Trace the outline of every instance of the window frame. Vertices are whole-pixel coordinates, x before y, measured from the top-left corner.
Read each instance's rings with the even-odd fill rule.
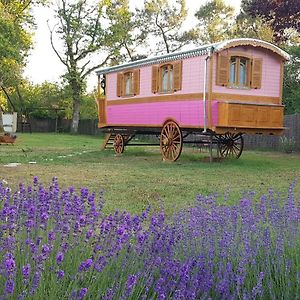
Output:
[[[131,70],[123,73],[123,80],[122,85],[123,91],[122,96],[125,97],[132,96],[136,95],[134,93],[134,74],[133,70]],[[130,80],[130,88],[129,93],[126,93],[126,78],[129,78]]]
[[[140,69],[129,69],[131,70],[127,70],[124,72],[118,72],[117,74],[116,93],[117,97],[132,97],[136,96],[140,94]],[[126,79],[130,77],[130,88],[129,93],[126,93]]]
[[[229,58],[228,65],[228,83],[227,87],[229,88],[244,89],[251,89],[251,81],[252,57],[244,53],[236,52],[227,53]],[[241,85],[240,80],[240,65],[241,59],[247,60],[246,61],[246,83]],[[231,75],[231,71],[232,59],[235,59],[235,65],[236,63],[235,70],[235,78],[234,82],[230,82]]]
[[[172,63],[165,63],[160,65],[159,64],[158,75],[159,80],[158,87],[158,93],[165,94],[170,93],[174,93],[174,64]],[[168,71],[167,86],[167,90],[163,90],[163,70],[166,66]],[[170,81],[171,77],[170,74],[172,74],[172,86],[170,85],[171,79]],[[171,71],[173,72],[170,72]]]

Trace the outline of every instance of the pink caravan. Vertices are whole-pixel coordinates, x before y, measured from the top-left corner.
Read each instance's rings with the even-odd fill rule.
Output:
[[[284,107],[282,103],[283,70],[284,64],[289,58],[288,54],[276,46],[261,40],[246,38],[242,38],[206,45],[192,50],[177,52],[127,63],[102,69],[97,71],[98,81],[98,103],[99,126],[107,135],[104,146],[112,142],[115,152],[120,154],[124,151],[124,147],[132,144],[133,137],[139,134],[146,134],[159,136],[159,146],[164,160],[176,161],[181,154],[183,143],[192,143],[188,137],[192,133],[198,138],[193,143],[209,143],[212,160],[212,147],[216,146],[219,157],[240,157],[243,150],[243,134],[281,135],[283,131],[283,115]]]

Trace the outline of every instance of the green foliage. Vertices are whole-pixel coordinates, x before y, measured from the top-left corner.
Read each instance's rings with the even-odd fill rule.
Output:
[[[291,60],[286,63],[285,67],[284,80],[283,95],[283,99],[285,106],[285,111],[287,114],[300,113],[300,46],[291,46],[286,48],[286,50],[291,56]]]
[[[9,89],[8,92],[18,112],[26,115],[30,117],[31,116],[38,118],[55,118],[57,114],[62,117],[65,117],[65,111],[59,109],[65,108],[64,104],[68,96],[65,91],[65,89],[58,84],[54,83],[45,82],[41,84],[37,84],[35,85],[27,81],[23,80],[21,84]]]
[[[31,46],[31,35],[30,31],[32,24],[32,20],[30,16],[30,7],[31,1],[2,1],[0,3],[0,67],[1,71],[0,76],[0,84],[8,87],[13,85],[16,81],[20,79],[21,74],[21,70],[24,65],[26,55]]]
[[[226,4],[224,0],[212,0],[201,6],[195,15],[199,21],[199,39],[201,43],[210,43],[222,41],[222,40],[231,38],[233,35],[233,25],[235,21],[235,11],[234,7]]]
[[[282,151],[286,153],[291,153],[296,150],[296,141],[293,137],[289,138],[290,137],[282,136],[284,137],[280,137],[280,147],[281,151]]]
[[[144,4],[144,8],[138,11],[140,21],[144,31],[147,32],[150,37],[153,36],[157,42],[156,45],[157,52],[167,52],[165,53],[173,52],[180,49],[185,45],[191,43],[191,38],[195,38],[196,34],[195,30],[186,31],[182,30],[182,25],[187,16],[187,10],[185,0],[176,0],[175,3],[168,0],[145,0]]]

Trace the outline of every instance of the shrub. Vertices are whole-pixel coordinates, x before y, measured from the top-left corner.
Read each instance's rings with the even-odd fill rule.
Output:
[[[280,147],[281,151],[285,152],[286,153],[291,153],[296,150],[296,142],[294,138],[293,137],[289,138],[290,137],[282,136],[284,137],[280,137]]]
[[[56,178],[47,189],[34,177],[34,185],[25,187],[22,183],[16,193],[0,182],[1,227],[0,232],[0,297],[7,299],[151,299],[253,299],[257,298],[272,299],[295,299],[299,296],[298,289],[300,278],[299,252],[300,240],[300,204],[294,193],[296,181],[290,186],[287,196],[282,198],[272,190],[255,202],[255,192],[246,193],[237,205],[219,204],[214,196],[198,197],[193,207],[181,211],[166,221],[163,211],[150,213],[149,207],[139,215],[116,211],[112,214],[105,215],[102,210],[103,205],[102,192],[98,198],[83,187],[77,193],[72,186],[65,191],[60,188]]]

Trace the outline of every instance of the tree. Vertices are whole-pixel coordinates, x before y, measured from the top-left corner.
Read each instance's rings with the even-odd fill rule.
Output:
[[[182,26],[187,16],[187,12],[185,0],[176,0],[175,4],[171,4],[169,0],[145,0],[144,8],[138,11],[141,25],[142,24],[144,32],[147,32],[150,36],[152,35],[156,39],[157,52],[164,52],[169,53],[178,50],[195,39],[196,32],[195,30],[183,31]]]
[[[271,24],[274,34],[274,38],[276,42],[284,42],[296,36],[292,33],[296,32],[299,43],[300,25],[300,0],[242,0],[242,11],[243,11],[250,16],[255,17],[259,16]]]
[[[0,86],[7,96],[6,89],[20,80],[22,68],[24,65],[26,56],[31,45],[31,35],[29,31],[33,23],[30,14],[30,8],[33,3],[31,0],[15,1],[13,0],[9,1],[1,0],[0,3],[0,77]],[[3,126],[2,113],[0,110],[0,131],[3,131]]]
[[[287,114],[300,113],[300,100],[299,102],[300,96],[300,46],[291,46],[286,49],[291,55],[291,60],[286,64],[284,78],[283,98],[285,106],[285,111]]]
[[[67,70],[64,76],[68,83],[72,92],[73,112],[71,130],[72,133],[77,133],[80,115],[80,106],[81,98],[85,89],[86,78],[90,73],[106,64],[114,58],[117,62],[120,54],[120,50],[118,46],[118,42],[119,35],[114,32],[118,18],[116,15],[112,21],[108,19],[106,12],[118,6],[119,0],[101,0],[99,3],[89,4],[91,2],[86,0],[73,1],[61,0],[56,13],[58,24],[52,29],[50,29],[51,43],[53,49],[60,60],[65,66]],[[55,33],[63,43],[63,51],[60,52],[54,44],[54,37]],[[93,58],[98,54],[97,59],[98,63],[93,63]],[[118,15],[118,9],[114,12]]]
[[[233,6],[228,5],[222,0],[211,0],[204,5],[200,7],[198,11],[194,14],[199,21],[199,40],[201,44],[206,43],[212,43],[222,41],[222,40],[232,38],[234,35],[234,30],[233,26],[235,22],[235,10]]]
[[[143,27],[142,21],[135,12],[130,11],[129,4],[129,0],[120,0],[115,2],[113,6],[109,6],[106,12],[111,24],[110,30],[112,35],[117,43],[116,47],[120,49],[119,61],[115,61],[116,64],[124,60],[128,57],[132,61],[141,56],[138,52],[142,47],[145,43],[147,33]]]

